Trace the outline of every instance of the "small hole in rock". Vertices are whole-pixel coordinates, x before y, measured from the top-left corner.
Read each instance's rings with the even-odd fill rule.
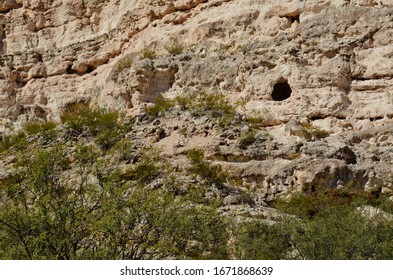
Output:
[[[296,20],[299,24],[300,22],[300,15],[296,15],[292,16],[288,16],[287,18],[291,21],[289,22],[294,23]]]
[[[87,75],[88,74],[92,72],[96,69],[94,66],[89,65],[87,70],[86,71]]]
[[[66,70],[67,74],[77,74],[77,72],[76,71],[72,69],[72,65],[69,65]]]
[[[283,81],[285,82],[279,82],[274,85],[273,91],[271,96],[274,101],[282,101],[289,98],[291,96],[292,90],[290,86],[287,81]]]

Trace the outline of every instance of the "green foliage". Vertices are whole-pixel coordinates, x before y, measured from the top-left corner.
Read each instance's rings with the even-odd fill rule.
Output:
[[[238,141],[239,145],[240,148],[243,149],[247,148],[249,145],[253,144],[256,140],[256,131],[253,129],[248,129],[247,131],[242,133]]]
[[[119,141],[123,137],[121,129],[118,125],[113,125],[115,126],[102,127],[97,134],[95,140],[98,145],[104,150],[106,151],[108,150]]]
[[[180,110],[185,110],[189,109],[189,108],[192,103],[192,99],[190,95],[183,94],[175,97],[175,103],[182,109]]]
[[[32,121],[30,122],[26,122],[23,126],[24,131],[31,135],[34,135],[49,131],[49,130],[53,130],[56,128],[56,124],[53,122],[42,122]]]
[[[96,238],[102,238],[104,251],[98,251],[98,258],[125,259],[147,259],[182,258],[202,259],[207,258],[226,258],[225,243],[227,238],[224,230],[224,224],[216,212],[206,208],[193,208],[174,195],[160,189],[154,190],[138,187],[125,197],[125,188],[110,188],[106,191],[111,195],[105,197],[102,205],[105,215],[100,219],[97,228],[103,231],[98,233]]]
[[[1,136],[0,143],[0,153],[7,151],[11,148],[13,147],[17,150],[21,150],[25,149],[27,145],[26,140],[26,135],[23,131],[19,131],[19,132],[14,134],[6,135]]]
[[[315,126],[310,123],[303,125],[303,133],[304,137],[308,140],[320,139],[329,136],[328,132],[320,128]]]
[[[113,112],[100,109],[90,109],[87,104],[81,103],[74,103],[67,108],[63,113],[60,120],[70,129],[74,136],[84,133],[88,136],[96,137],[96,142],[105,150],[109,149],[121,139],[122,135],[121,127],[118,121],[118,112]]]
[[[340,207],[339,209],[331,208],[321,213],[315,218],[305,225],[299,222],[293,221],[293,229],[292,234],[293,244],[297,247],[298,255],[305,259],[380,259],[391,258],[393,254],[391,253],[393,237],[392,230],[392,222],[386,220],[381,217],[376,217],[374,221],[371,221],[357,210],[351,207]]]
[[[248,124],[254,128],[257,128],[266,126],[273,121],[272,120],[273,117],[271,113],[267,108],[264,109],[260,111],[254,110],[249,114],[247,114],[246,119]]]
[[[56,124],[52,122],[47,122],[31,121],[27,122],[23,125],[23,129],[15,133],[1,136],[0,143],[0,152],[10,151],[8,150],[13,147],[13,151],[23,150],[28,148],[30,142],[37,142],[37,137],[45,143],[53,141],[57,137],[57,133]]]
[[[235,245],[237,258],[297,259],[391,259],[393,255],[393,220],[386,213],[380,212],[372,214],[366,210],[369,203],[377,201],[364,192],[349,190],[332,190],[309,195],[299,194],[293,197],[288,201],[281,201],[276,204],[277,208],[286,213],[277,218],[274,224],[269,226],[263,221],[255,220],[239,225],[236,231],[239,244]]]
[[[131,68],[131,67],[133,63],[133,58],[129,56],[126,56],[118,61],[115,65],[112,71],[111,76],[112,80],[116,80],[121,72],[122,72],[127,69]]]
[[[138,151],[137,147],[135,147],[133,143],[130,139],[124,138],[118,142],[112,147],[110,152],[115,155],[119,155],[119,160],[129,162],[136,162],[139,157],[140,151]]]
[[[153,60],[157,58],[157,56],[155,50],[150,48],[145,48],[142,52],[140,56],[140,59],[146,59]]]
[[[210,184],[214,184],[217,187],[223,187],[227,180],[227,175],[222,171],[221,167],[217,165],[213,165],[208,162],[204,160],[204,152],[201,150],[193,149],[188,151],[187,156],[190,162],[191,166],[189,167],[189,171],[200,176],[204,180]]]
[[[205,115],[218,120],[220,126],[226,126],[234,122],[234,119],[236,115],[236,110],[222,94],[216,93],[208,93],[204,91],[200,91],[195,97],[186,94],[176,96],[173,100],[165,98],[161,96],[157,97],[154,101],[154,105],[146,108],[145,111],[150,115],[156,117],[160,115],[160,114],[177,105],[179,106],[181,110],[188,110],[194,116],[205,116]]]
[[[202,91],[194,98],[190,96],[182,95],[176,97],[175,102],[179,105],[182,110],[189,110],[193,116],[197,116],[206,115],[210,117],[218,120],[221,126],[226,126],[232,123],[236,115],[236,110],[229,102],[224,95],[217,93],[209,93]]]
[[[230,105],[230,104],[223,94],[215,93],[207,93],[202,91],[196,100],[195,109],[199,111],[202,110],[208,111],[212,117],[232,117],[235,115],[235,111],[234,107]]]
[[[81,144],[83,145],[79,145],[76,147],[74,157],[75,155],[75,160],[80,164],[81,168],[85,168],[90,167],[96,162],[98,157],[99,157],[100,153],[94,146],[95,145],[85,145]]]
[[[73,129],[80,130],[82,130],[84,125],[83,120],[85,117],[82,115],[87,115],[90,111],[89,105],[85,103],[81,102],[76,102],[67,105],[60,118],[62,123],[67,123],[69,127]]]
[[[183,44],[178,37],[174,37],[176,38],[171,38],[171,39],[170,43],[164,46],[168,53],[174,55],[178,55],[182,53],[184,49],[184,45]]]
[[[291,246],[286,234],[287,234],[286,230],[279,224],[270,225],[262,221],[256,220],[249,220],[236,225],[233,233],[235,242],[233,249],[234,258],[241,260],[272,259],[285,259],[288,251],[291,249]]]
[[[128,69],[132,66],[133,62],[134,61],[130,58],[128,57],[123,59],[122,59],[117,63],[116,68],[116,72],[119,73],[120,73],[126,69]]]
[[[191,111],[194,115],[198,115],[202,112],[209,115],[213,118],[218,119],[221,126],[226,126],[230,124],[233,120],[236,115],[236,110],[222,94],[216,93],[211,93],[209,94],[205,92],[200,92],[195,104],[194,108],[191,109]]]
[[[218,47],[213,50],[217,55],[220,60],[224,60],[225,58],[229,56],[229,50],[228,52],[229,47],[221,46],[219,47]]]
[[[128,170],[125,175],[128,180],[132,180],[147,184],[160,175],[161,171],[158,165],[160,160],[160,156],[158,152],[152,148],[149,148],[141,152],[140,158],[138,158],[136,163]]]
[[[145,110],[148,115],[156,117],[160,115],[160,113],[164,112],[171,108],[175,106],[175,104],[172,100],[162,97],[164,96],[158,96],[154,101],[154,105],[146,108]]]
[[[161,162],[158,152],[149,150],[141,151],[141,157],[136,159],[136,163],[129,165],[130,169],[119,168],[108,163],[107,159],[98,159],[102,152],[93,144],[88,145],[80,143],[71,155],[63,144],[53,145],[45,149],[39,147],[18,153],[16,167],[7,178],[0,180],[0,259],[191,259],[214,259],[227,258],[228,235],[226,221],[219,215],[214,205],[199,205],[190,199],[190,195],[177,195],[175,176],[169,175]],[[111,147],[111,153],[118,153],[117,149],[122,149],[126,142],[124,140]],[[165,182],[162,187],[152,187],[151,183],[159,176]]]
[[[288,201],[281,199],[277,199],[274,205],[276,208],[288,214],[295,215],[302,218],[311,219],[316,215],[332,207],[341,207],[352,204],[360,205],[364,203],[366,198],[369,194],[360,190],[341,189],[337,190],[328,189],[322,190],[317,189],[317,190],[306,195],[301,193],[297,193],[291,196],[290,200]]]
[[[59,146],[48,150],[35,150],[29,155],[24,154],[19,157],[19,170],[6,183],[2,182],[0,212],[0,231],[3,238],[0,243],[0,254],[2,258],[19,259],[40,259],[45,255],[50,255],[53,259],[61,258],[71,250],[72,244],[80,237],[75,231],[83,231],[83,225],[76,226],[77,220],[73,218],[73,213],[68,211],[73,209],[62,208],[63,203],[78,203],[71,199],[74,190],[62,188],[60,173],[68,168],[68,162],[64,152]],[[41,231],[46,228],[51,230]],[[71,227],[73,232],[70,232]]]
[[[57,134],[57,130],[56,129],[57,125],[53,122],[47,122],[29,121],[31,122],[26,122],[23,126],[23,130],[29,135],[38,135],[42,136],[45,140],[50,141],[56,138]]]

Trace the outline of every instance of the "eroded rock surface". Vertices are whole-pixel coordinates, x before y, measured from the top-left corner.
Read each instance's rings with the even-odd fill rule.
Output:
[[[37,119],[59,121],[62,111],[69,104],[83,100],[97,106],[121,110],[131,117],[142,114],[145,107],[161,96],[171,98],[180,94],[193,94],[201,90],[220,92],[228,98],[242,115],[259,113],[265,128],[259,131],[260,140],[245,148],[239,148],[237,139],[241,134],[241,127],[233,127],[223,131],[214,127],[208,119],[203,121],[184,115],[163,117],[160,125],[164,132],[157,133],[157,124],[149,123],[140,126],[140,132],[150,125],[155,129],[151,139],[176,161],[181,162],[185,150],[198,147],[207,151],[208,157],[254,187],[256,196],[262,201],[272,199],[279,193],[285,193],[319,185],[336,188],[356,181],[370,188],[391,187],[391,167],[393,159],[393,1],[389,0],[305,0],[268,1],[250,0],[178,0],[172,1],[150,0],[0,0],[0,126],[3,131],[9,131],[27,121]],[[187,129],[182,135],[176,131],[174,123]],[[143,52],[154,51],[154,55],[143,59]],[[171,47],[180,47],[180,53],[171,52]]]

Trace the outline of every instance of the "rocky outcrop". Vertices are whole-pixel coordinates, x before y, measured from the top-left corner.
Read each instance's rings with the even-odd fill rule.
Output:
[[[252,184],[261,200],[272,199],[275,195],[318,185],[335,188],[356,181],[369,187],[390,186],[393,155],[393,25],[393,2],[389,0],[317,0],[258,1],[254,0],[177,0],[173,1],[103,0],[0,0],[0,126],[3,131],[9,131],[27,121],[37,119],[58,121],[63,110],[69,104],[83,100],[92,105],[120,110],[130,117],[136,117],[159,96],[170,98],[180,94],[192,95],[201,90],[219,92],[226,96],[243,116],[258,114],[265,127],[258,133],[270,135],[243,149],[239,148],[236,138],[240,137],[242,127],[233,127],[226,132],[209,125],[210,120],[201,123],[189,116],[170,117],[161,121],[165,133],[153,140],[164,149],[169,156],[180,162],[185,150],[197,147],[205,149],[210,159],[216,161],[248,184]],[[185,136],[173,129],[175,123],[190,130]]]

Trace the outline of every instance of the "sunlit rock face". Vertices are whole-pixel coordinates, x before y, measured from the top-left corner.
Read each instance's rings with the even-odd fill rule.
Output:
[[[273,198],[277,194],[301,189],[305,186],[322,185],[335,188],[356,181],[371,188],[388,185],[393,159],[393,0],[325,0],[262,1],[256,0],[178,0],[172,1],[146,0],[6,0],[0,3],[0,130],[7,131],[20,127],[24,122],[36,119],[59,121],[64,107],[76,102],[88,102],[92,105],[119,110],[131,117],[143,113],[144,108],[160,96],[171,98],[179,94],[194,94],[199,91],[216,91],[226,96],[241,114],[262,112],[269,136],[264,144],[251,146],[246,150],[238,151],[229,138],[228,146],[221,146],[214,152],[226,155],[220,164],[255,187],[263,199]],[[167,154],[175,159],[182,156],[175,147],[178,141],[186,141],[184,148],[202,147],[207,151],[212,150],[220,133],[215,130],[210,130],[211,141],[195,133],[182,140],[183,135],[169,134],[155,144],[163,147]],[[161,125],[171,127],[171,122],[191,122],[182,118],[163,120]],[[326,133],[321,137],[314,137],[317,129]]]

